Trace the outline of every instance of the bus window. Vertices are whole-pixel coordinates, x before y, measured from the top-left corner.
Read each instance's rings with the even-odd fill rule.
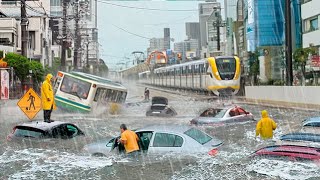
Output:
[[[122,93],[121,102],[125,102],[126,97],[127,93],[125,92]]]
[[[83,81],[82,81],[79,79],[78,79],[65,75],[62,82],[60,89],[60,91],[76,96],[82,99],[86,99],[88,98],[89,90],[90,92],[91,83]]]
[[[101,94],[101,88],[98,88],[95,95],[94,100],[96,103],[98,101],[99,97]]]

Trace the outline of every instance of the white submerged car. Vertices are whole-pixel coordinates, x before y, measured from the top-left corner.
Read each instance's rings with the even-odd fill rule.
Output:
[[[152,126],[146,127],[135,131],[140,139],[139,144],[141,153],[152,154],[173,154],[177,153],[181,155],[182,154],[204,154],[215,155],[217,152],[217,148],[223,144],[224,142],[211,136],[198,129],[189,126],[177,125],[154,125]],[[103,140],[102,140],[95,143],[89,144],[84,147],[84,151],[88,152],[92,155],[97,156],[107,156],[113,153],[124,153],[124,148],[122,144],[118,144],[118,137],[115,137]]]
[[[254,121],[254,117],[253,117],[252,113],[249,112],[238,106],[233,107],[213,108],[209,108],[200,114],[200,116],[195,118],[190,121],[190,124],[195,125],[214,125],[212,126],[221,125],[225,125],[229,123],[236,123],[243,122]]]

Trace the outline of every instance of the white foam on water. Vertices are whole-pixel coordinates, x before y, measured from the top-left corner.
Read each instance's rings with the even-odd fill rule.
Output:
[[[10,176],[10,179],[37,179],[37,174],[45,173],[48,178],[55,178],[60,175],[64,176],[72,173],[71,171],[91,170],[91,169],[95,170],[110,166],[113,164],[113,160],[110,158],[98,157],[84,156],[63,152],[63,153],[56,151],[52,150],[34,149],[23,149],[25,150],[7,151],[0,156],[0,164],[11,163],[19,163],[24,162],[22,169],[23,170],[19,170]]]
[[[312,162],[298,162],[281,160],[267,159],[255,159],[252,163],[247,166],[247,170],[250,171],[257,172],[255,173],[266,175],[270,177],[278,177],[282,179],[297,179],[301,180],[318,177],[320,178],[320,166]]]

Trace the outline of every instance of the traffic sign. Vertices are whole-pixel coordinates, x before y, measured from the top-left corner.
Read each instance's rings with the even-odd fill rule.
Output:
[[[17,104],[20,108],[31,121],[41,109],[42,108],[41,103],[41,99],[37,93],[31,88],[30,88],[18,102]]]

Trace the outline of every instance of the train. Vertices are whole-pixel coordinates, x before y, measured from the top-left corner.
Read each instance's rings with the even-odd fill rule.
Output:
[[[219,56],[215,57],[211,57],[199,60],[184,63],[161,67],[139,73],[139,83],[150,84],[156,86],[166,87],[170,88],[212,92],[214,94],[218,96],[227,95],[236,95],[241,88],[241,84],[240,80],[241,76],[241,63],[239,57],[235,56]]]

